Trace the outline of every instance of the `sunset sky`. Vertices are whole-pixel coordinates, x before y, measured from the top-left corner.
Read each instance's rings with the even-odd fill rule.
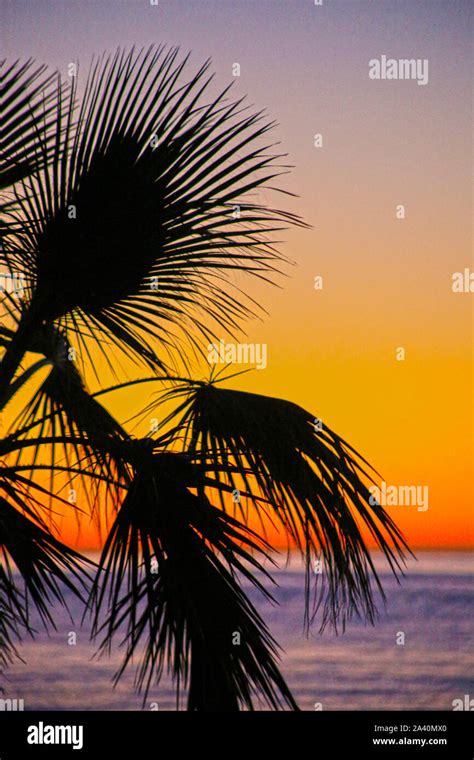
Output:
[[[452,293],[452,274],[474,266],[472,251],[470,1],[439,2],[435,0],[325,0],[321,7],[308,0],[160,0],[157,7],[144,0],[71,0],[67,2],[6,0],[2,14],[1,49],[8,59],[32,57],[67,74],[67,63],[78,62],[84,79],[92,55],[117,48],[164,43],[192,52],[190,73],[210,56],[218,89],[234,79],[233,96],[248,95],[249,102],[279,123],[273,135],[295,169],[278,184],[300,196],[294,199],[264,191],[260,199],[299,213],[312,228],[287,232],[280,250],[296,264],[287,268],[278,290],[248,279],[238,281],[269,311],[262,322],[248,322],[244,341],[268,344],[268,366],[239,377],[230,387],[289,399],[308,409],[362,453],[391,485],[429,486],[429,508],[422,512],[414,506],[388,508],[413,548],[459,548],[473,545],[473,293]],[[370,60],[381,56],[429,60],[429,82],[424,86],[414,81],[372,81],[368,75]],[[151,394],[149,387],[117,395],[110,407],[122,421],[139,411]],[[64,537],[75,540],[76,522],[63,523]],[[88,548],[95,540],[83,524],[81,545]],[[206,363],[196,367],[196,378],[208,376]],[[314,277],[323,276],[323,290],[314,289]],[[405,219],[396,218],[396,206],[405,206]],[[314,147],[314,134],[322,134],[323,147]],[[232,64],[240,63],[240,77],[232,77]],[[396,351],[402,346],[406,360],[397,362]]]

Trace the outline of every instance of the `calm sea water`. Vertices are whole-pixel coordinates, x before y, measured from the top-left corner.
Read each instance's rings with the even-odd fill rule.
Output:
[[[417,562],[410,562],[405,578],[399,586],[390,574],[382,574],[387,596],[387,608],[380,607],[380,618],[374,628],[354,619],[344,634],[337,636],[327,629],[321,636],[316,625],[307,638],[303,629],[304,574],[298,560],[293,560],[288,567],[275,572],[279,587],[274,591],[280,606],[274,607],[253,595],[254,600],[276,639],[283,648],[281,667],[301,709],[313,711],[315,703],[321,702],[324,710],[412,710],[452,710],[452,700],[468,694],[474,696],[473,660],[474,626],[472,620],[474,595],[472,554],[454,553],[419,553]],[[19,651],[26,664],[18,662],[9,669],[5,696],[24,699],[26,709],[52,710],[77,709],[107,710],[111,709],[132,710],[142,709],[142,699],[133,691],[133,669],[127,674],[115,689],[110,682],[121,658],[118,651],[109,658],[94,659],[95,646],[89,642],[88,627],[79,625],[82,612],[73,601],[71,607],[74,623],[64,611],[58,608],[56,618],[58,630],[48,635],[40,632],[35,640],[25,640]],[[150,709],[150,702],[157,702],[160,709],[177,709],[171,682],[164,681],[148,695],[146,709]],[[77,646],[67,645],[69,631],[77,631]],[[405,633],[405,646],[396,645],[397,632]]]

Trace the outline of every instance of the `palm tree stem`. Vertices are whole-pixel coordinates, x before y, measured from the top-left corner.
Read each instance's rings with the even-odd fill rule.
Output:
[[[237,697],[230,687],[223,671],[206,654],[205,646],[193,640],[191,658],[191,672],[187,711],[222,712],[232,712],[239,711],[239,705]]]

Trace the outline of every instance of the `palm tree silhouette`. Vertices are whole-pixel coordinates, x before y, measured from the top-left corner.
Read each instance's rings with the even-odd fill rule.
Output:
[[[260,307],[234,284],[236,271],[271,282],[285,260],[275,244],[279,231],[290,225],[305,225],[298,216],[255,202],[256,192],[288,169],[266,137],[274,124],[239,100],[228,100],[228,89],[210,98],[209,61],[190,77],[177,49],[154,47],[95,58],[79,99],[75,76],[67,85],[32,62],[2,64],[3,133],[1,143],[0,263],[6,276],[22,276],[23,297],[4,292],[5,317],[0,328],[0,410],[43,368],[49,373],[0,443],[0,666],[6,667],[17,654],[17,641],[25,630],[32,633],[29,605],[35,605],[46,625],[54,624],[50,607],[54,599],[64,602],[63,585],[83,600],[102,652],[118,637],[125,641],[125,655],[116,680],[139,652],[136,685],[145,694],[168,668],[178,689],[187,689],[189,710],[253,710],[256,697],[273,709],[298,707],[278,668],[278,646],[242,587],[245,580],[269,598],[271,548],[264,531],[251,530],[243,499],[265,520],[272,519],[307,561],[306,616],[310,623],[311,565],[317,557],[325,568],[315,605],[322,606],[322,624],[342,625],[354,613],[373,621],[376,613],[374,589],[384,593],[359,527],[365,524],[395,574],[401,570],[407,546],[396,526],[380,505],[369,502],[373,469],[342,439],[329,429],[315,429],[314,416],[291,402],[222,387],[223,376],[215,373],[205,382],[192,379],[189,355],[199,358],[206,342],[237,334],[242,321]],[[64,500],[57,482],[65,477],[84,483],[83,509],[95,515],[112,508],[113,518],[97,567],[57,539],[47,517],[49,499],[80,511]],[[151,383],[159,392],[144,414],[163,412],[159,433],[137,440],[100,404],[99,396],[141,383]],[[100,351],[114,372],[123,356],[148,370],[146,377],[133,377],[90,394],[84,375],[94,367],[94,352]]]

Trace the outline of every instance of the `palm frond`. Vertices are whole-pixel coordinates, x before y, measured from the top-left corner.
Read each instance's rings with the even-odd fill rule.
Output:
[[[164,345],[175,349],[180,335],[196,343],[196,332],[215,338],[211,323],[233,332],[243,317],[253,312],[252,301],[237,290],[234,297],[228,274],[240,270],[268,280],[285,258],[274,249],[275,235],[284,226],[303,223],[297,216],[256,203],[253,199],[256,192],[284,170],[265,137],[272,126],[261,113],[250,113],[241,101],[227,102],[227,90],[206,102],[211,79],[208,62],[185,81],[186,59],[178,61],[178,50],[159,47],[135,53],[118,51],[114,56],[92,62],[76,126],[71,118],[76,96],[72,87],[67,114],[57,120],[53,173],[40,169],[15,190],[19,212],[15,230],[23,220],[23,230],[6,236],[4,257],[31,273],[28,308],[37,320],[56,321],[74,330],[81,321],[101,330],[150,366],[161,366],[149,344],[156,337]]]
[[[353,448],[326,426],[320,430],[315,425],[315,415],[288,401],[219,387],[214,384],[189,383],[176,386],[162,395],[160,404],[173,399],[181,402],[169,418],[180,417],[177,426],[185,432],[185,450],[204,472],[213,474],[217,482],[226,482],[231,489],[242,489],[251,494],[254,508],[278,525],[291,544],[298,546],[306,561],[307,575],[307,593],[315,561],[322,561],[324,568],[316,609],[324,601],[322,626],[331,621],[334,625],[343,624],[355,612],[373,621],[376,614],[373,583],[383,598],[383,589],[361,530],[364,525],[396,575],[402,568],[407,545],[392,519],[379,504],[373,504],[369,487],[375,473]],[[241,509],[242,519],[249,513]]]
[[[35,486],[26,478],[9,468],[1,467],[0,472],[0,676],[16,658],[21,659],[18,646],[22,640],[24,633],[34,636],[36,632],[31,621],[30,607],[34,605],[45,628],[55,625],[51,608],[55,601],[67,607],[63,591],[63,587],[82,600],[89,578],[84,566],[91,563],[55,538],[38,514],[45,511],[29,490],[27,486]],[[36,486],[39,495],[44,496],[44,488]]]
[[[19,512],[4,498],[0,496],[0,545],[3,557],[9,567],[12,560],[24,580],[25,586],[44,622],[53,622],[48,608],[54,598],[64,604],[64,598],[60,587],[61,583],[68,588],[70,592],[81,598],[80,586],[86,587],[84,571],[80,564],[86,561],[79,554],[60,542],[42,525],[37,524]]]
[[[255,691],[272,707],[284,705],[297,708],[276,664],[277,647],[264,623],[242,590],[238,577],[244,577],[270,597],[254,571],[270,577],[251,552],[267,556],[268,545],[229,515],[213,507],[206,498],[193,492],[197,485],[197,473],[180,454],[154,454],[150,452],[142,459],[104,548],[91,601],[95,611],[94,633],[104,633],[101,650],[108,650],[115,635],[122,632],[126,649],[123,665],[116,675],[118,680],[142,643],[143,655],[136,676],[137,687],[147,692],[152,682],[160,680],[166,660],[178,687],[189,685],[188,710],[234,710],[243,705],[252,710]],[[107,612],[105,622],[100,625],[103,609]]]

